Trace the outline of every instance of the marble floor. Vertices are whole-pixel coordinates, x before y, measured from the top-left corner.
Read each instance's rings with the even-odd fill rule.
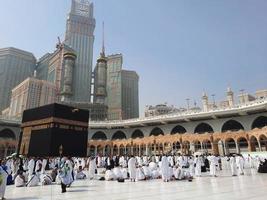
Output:
[[[239,199],[246,200],[267,200],[267,174],[259,174],[254,171],[246,170],[246,174],[244,176],[232,177],[229,171],[221,171],[219,177],[210,177],[206,174],[201,177],[195,178],[193,182],[183,181],[174,181],[165,183],[160,180],[156,180],[137,182],[131,182],[127,181],[123,183],[119,183],[116,181],[88,181],[90,180],[77,181],[69,188],[67,193],[61,194],[61,190],[59,185],[45,186],[41,186],[30,188],[16,188],[13,186],[7,186],[6,195],[7,200],[36,200],[40,199],[45,200],[85,200],[89,199],[98,200],[131,200],[133,199],[152,200],[163,199],[161,200],[190,199],[221,200],[235,200]]]

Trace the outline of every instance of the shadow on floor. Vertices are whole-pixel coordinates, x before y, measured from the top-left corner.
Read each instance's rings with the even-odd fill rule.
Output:
[[[88,188],[99,187],[96,185],[85,185],[81,186],[77,185],[73,186],[73,185],[69,188]]]
[[[81,189],[77,189],[79,190],[74,190],[66,191],[72,193],[81,192],[85,192],[92,191],[94,190],[91,190],[87,189],[89,190]]]
[[[23,197],[21,198],[8,198],[8,200],[37,200],[41,198],[36,197]]]

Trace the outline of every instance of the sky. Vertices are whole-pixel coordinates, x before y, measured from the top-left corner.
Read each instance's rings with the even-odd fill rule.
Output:
[[[96,21],[93,67],[101,49],[102,31],[102,21],[105,21],[105,36],[106,54],[123,53],[123,69],[135,70],[140,76],[139,84],[140,114],[142,116],[146,105],[154,105],[166,102],[177,107],[186,107],[186,99],[189,98],[191,107],[196,100],[198,106],[201,106],[201,97],[204,90],[211,100],[214,93],[216,101],[224,101],[227,87],[231,87],[236,96],[243,89],[253,95],[257,89],[267,89],[267,0],[261,0],[148,0],[94,0],[94,14]],[[0,48],[11,46],[32,52],[38,58],[47,52],[53,52],[59,35],[63,41],[65,32],[66,18],[70,8],[71,0],[0,0]]]

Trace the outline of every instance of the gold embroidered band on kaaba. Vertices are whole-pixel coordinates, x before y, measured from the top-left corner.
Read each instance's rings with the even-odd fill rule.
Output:
[[[38,126],[52,123],[56,123],[68,125],[78,126],[88,128],[88,123],[84,122],[77,121],[73,120],[64,119],[53,117],[49,117],[44,119],[31,121],[22,123],[21,126],[22,128],[34,126]]]

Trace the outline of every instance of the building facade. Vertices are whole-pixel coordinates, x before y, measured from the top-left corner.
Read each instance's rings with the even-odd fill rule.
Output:
[[[126,119],[137,118],[139,117],[139,78],[138,74],[134,71],[122,70],[121,73],[122,93],[122,119]]]
[[[97,63],[95,68],[94,71],[94,103],[102,104],[106,104],[107,92],[107,58],[105,57],[104,46],[103,47],[101,54],[100,52],[100,56],[97,60]]]
[[[56,51],[49,57],[48,72],[47,79],[50,83],[55,84],[56,88],[56,90],[57,102],[61,101],[65,101],[69,102],[71,98],[73,95],[73,82],[75,66],[76,54],[76,52],[71,48],[67,45],[63,43],[58,43]]]
[[[132,71],[123,70],[122,68],[123,62],[123,58],[122,54],[115,54],[107,57],[107,96],[108,116],[108,120],[116,120],[134,118],[139,118],[139,77],[136,72]]]
[[[115,155],[120,154],[148,155],[163,154],[163,153],[174,154],[180,153],[191,154],[195,152],[210,153],[225,155],[232,153],[246,153],[255,154],[267,152],[267,98],[259,98],[255,100],[242,105],[238,103],[226,108],[217,107],[212,110],[205,111],[203,110],[185,110],[184,112],[174,113],[157,116],[134,119],[109,121],[105,120],[101,121],[89,121],[88,144],[87,149],[88,155],[97,154],[109,155],[111,154]],[[13,126],[19,127],[20,121],[12,119],[4,119],[0,117],[0,148],[4,152],[12,152],[7,148],[13,148],[18,142],[19,130]]]
[[[108,119],[111,120],[122,119],[122,96],[121,92],[122,88],[121,79],[121,74],[123,59],[122,54],[114,54],[116,55],[111,55],[106,58],[108,58],[107,65],[107,103],[106,103],[108,107]]]
[[[259,99],[244,105],[236,105],[231,108],[224,108],[215,110],[194,112],[192,111],[187,111],[183,113],[171,114],[164,115],[147,118],[108,122],[95,122],[90,124],[88,147],[88,154],[111,154],[115,155],[120,154],[148,155],[171,154],[183,153],[186,154],[193,154],[194,152],[211,153],[223,155],[227,155],[230,153],[250,153],[267,151],[267,99]]]
[[[72,0],[71,10],[69,14],[67,19],[65,39],[64,43],[76,51],[77,55],[77,58],[75,63],[75,67],[73,75],[73,93],[71,97],[71,101],[78,102],[89,102],[91,95],[91,83],[92,71],[93,49],[94,38],[95,20],[93,14],[93,4],[86,0]]]
[[[27,78],[27,77],[32,76],[36,65],[36,60],[33,54],[25,51],[10,47],[11,48],[6,48],[0,49],[0,111],[4,110],[5,109],[9,106],[11,97],[11,90],[17,85]]]
[[[36,66],[36,76],[37,74],[36,78],[42,80],[47,80],[49,64],[50,59],[51,55],[50,53],[47,53],[39,59]]]
[[[25,80],[13,89],[12,88],[11,102],[10,104],[8,116],[11,117],[21,117],[23,113],[23,111],[29,109],[53,103],[56,101],[56,89],[55,85],[48,82],[44,80],[40,80],[35,78],[28,78]]]
[[[154,106],[150,106],[152,105],[146,107],[145,113],[145,117],[149,117],[161,115],[173,113],[175,113],[179,112],[179,109],[176,108],[172,106],[168,106],[165,102],[165,104],[159,104]]]

